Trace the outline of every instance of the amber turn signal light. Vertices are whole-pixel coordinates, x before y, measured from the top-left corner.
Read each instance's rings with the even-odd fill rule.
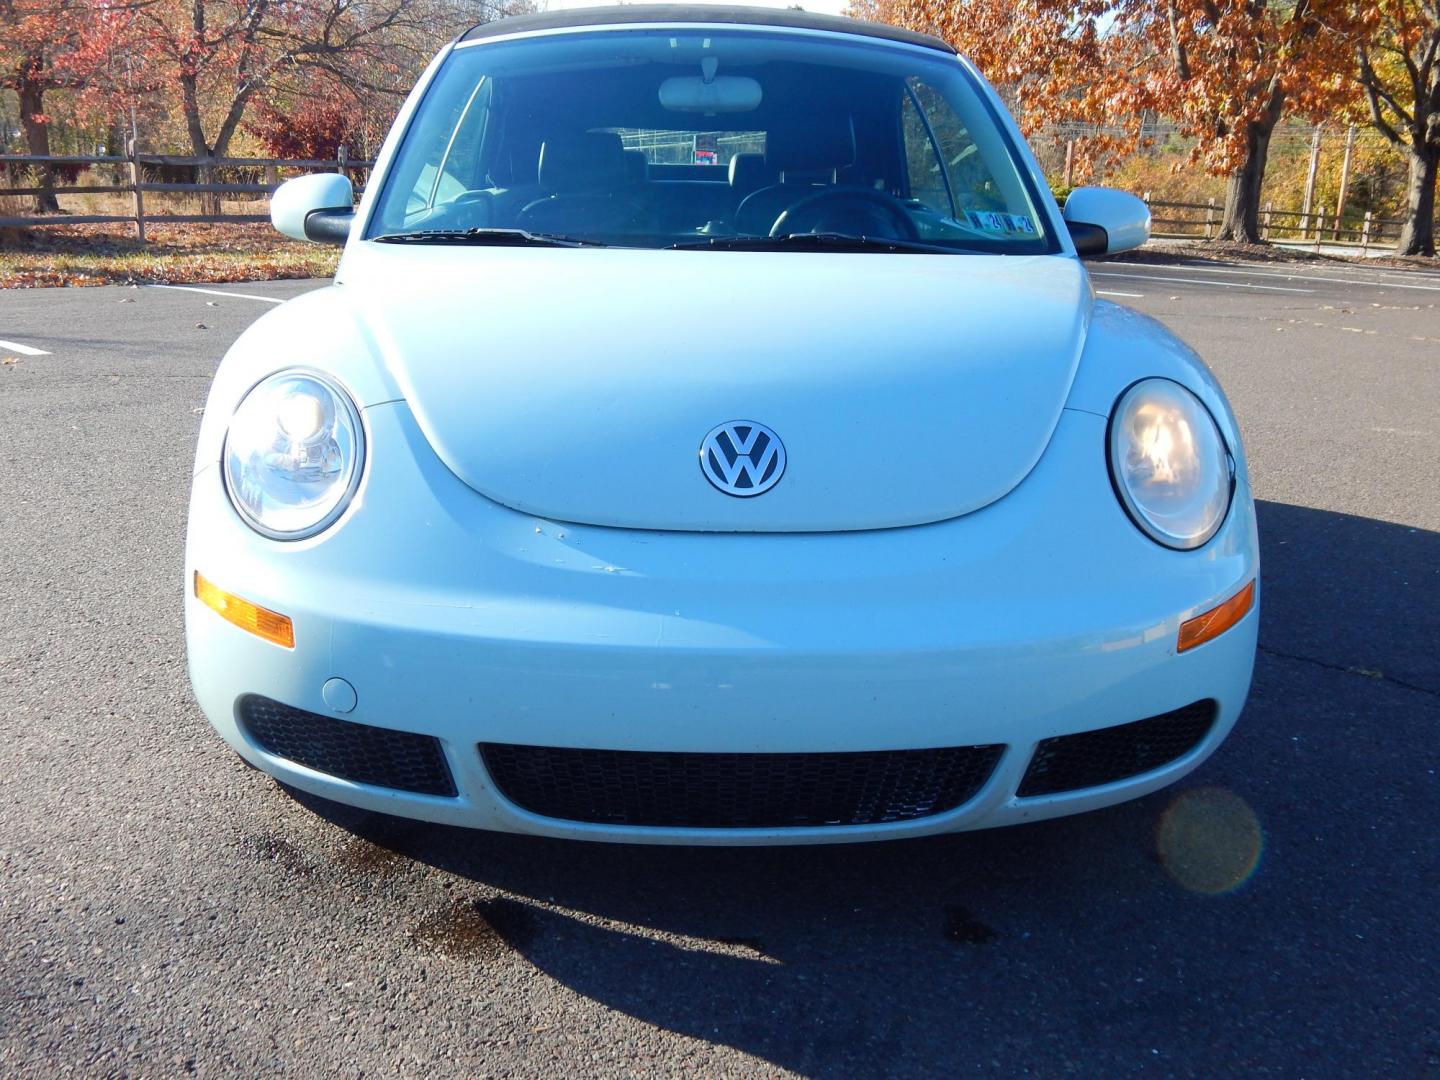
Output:
[[[293,625],[290,618],[254,604],[219,588],[196,571],[194,575],[194,593],[199,600],[229,622],[259,637],[286,648],[294,648]]]
[[[1220,605],[1182,623],[1178,633],[1177,652],[1183,652],[1198,646],[1218,636],[1238,623],[1253,607],[1255,582],[1252,578],[1240,591]]]

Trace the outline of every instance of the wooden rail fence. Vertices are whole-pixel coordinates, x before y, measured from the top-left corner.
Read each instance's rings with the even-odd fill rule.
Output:
[[[121,156],[66,156],[0,155],[0,177],[17,166],[31,168],[38,165],[92,167],[123,167],[125,179],[109,184],[34,184],[0,188],[0,196],[29,197],[46,195],[127,194],[131,197],[131,213],[106,215],[64,214],[0,217],[0,227],[26,228],[59,225],[116,223],[133,223],[138,239],[144,242],[146,220],[169,222],[248,222],[269,220],[266,214],[222,213],[216,198],[214,212],[195,214],[145,214],[145,193],[176,193],[214,195],[265,195],[273,192],[280,183],[280,170],[366,172],[375,164],[371,159],[350,159],[343,147],[334,160],[182,156],[138,153]],[[195,169],[198,182],[166,182],[145,179],[145,167]],[[215,182],[214,171],[233,168],[264,169],[264,182]]]
[[[145,193],[184,193],[214,195],[262,195],[272,193],[280,182],[279,170],[366,172],[375,164],[372,160],[350,159],[343,147],[335,160],[295,160],[264,158],[221,158],[135,153],[124,156],[56,156],[0,155],[0,175],[7,167],[45,165],[93,167],[124,166],[127,180],[110,184],[0,186],[0,196],[70,195],[115,193],[131,195],[131,213],[120,215],[88,215],[66,214],[0,218],[0,227],[28,228],[70,224],[133,223],[139,240],[145,241],[145,221],[184,222],[241,222],[269,220],[266,214],[213,213],[146,215],[144,204]],[[1277,210],[1268,202],[1260,215],[1263,238],[1289,244],[1357,246],[1363,255],[1370,247],[1391,243],[1400,235],[1401,220],[1349,214],[1338,220],[1323,208],[1313,211]],[[1147,192],[1143,197],[1153,210],[1154,236],[1161,238],[1213,238],[1222,214],[1214,198],[1205,203],[1156,201]],[[198,182],[165,182],[144,180],[144,167],[195,168]],[[213,182],[213,171],[227,168],[264,169],[265,182]]]
[[[1320,250],[1322,246],[1351,246],[1365,254],[1371,246],[1391,246],[1398,239],[1403,223],[1401,219],[1380,218],[1367,211],[1362,214],[1347,214],[1339,219],[1322,207],[1309,212],[1276,209],[1268,201],[1260,213],[1262,239],[1292,245],[1302,244]],[[1213,198],[1202,204],[1152,200],[1147,192],[1143,197],[1152,210],[1152,236],[1171,239],[1214,238],[1224,209]]]

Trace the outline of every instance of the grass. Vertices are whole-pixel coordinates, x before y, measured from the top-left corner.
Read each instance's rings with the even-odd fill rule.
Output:
[[[54,225],[33,229],[0,229],[0,288],[161,283],[237,282],[332,276],[340,256],[338,247],[312,245],[287,239],[264,223],[165,223],[161,220],[147,220],[147,244],[135,240],[133,227],[122,225]]]

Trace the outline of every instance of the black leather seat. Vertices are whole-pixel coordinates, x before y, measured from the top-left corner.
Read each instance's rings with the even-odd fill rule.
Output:
[[[840,170],[855,164],[855,139],[850,116],[822,113],[809,118],[806,124],[783,130],[767,132],[764,165],[773,175],[779,174],[780,182],[754,191],[742,200],[736,211],[734,223],[737,233],[766,235],[780,214],[802,198],[823,187],[836,185]]]
[[[731,160],[728,173],[729,185],[736,198],[742,200],[749,195],[762,188],[774,184],[776,177],[774,171],[767,165],[764,154],[756,153],[737,153]]]
[[[642,184],[648,180],[649,165],[645,153],[639,150],[624,150],[627,178],[631,184]]]
[[[551,193],[526,205],[516,217],[516,226],[527,231],[584,235],[625,230],[638,217],[638,208],[629,195],[633,188],[620,135],[601,131],[549,138],[542,144],[537,171],[540,188]]]

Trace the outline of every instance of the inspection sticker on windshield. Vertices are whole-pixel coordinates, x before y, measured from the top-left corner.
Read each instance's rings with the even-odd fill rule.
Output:
[[[1019,234],[1033,236],[1037,234],[1036,227],[1030,218],[1024,215],[993,211],[983,211],[965,210],[966,218],[973,227],[981,231],[1011,235]]]

